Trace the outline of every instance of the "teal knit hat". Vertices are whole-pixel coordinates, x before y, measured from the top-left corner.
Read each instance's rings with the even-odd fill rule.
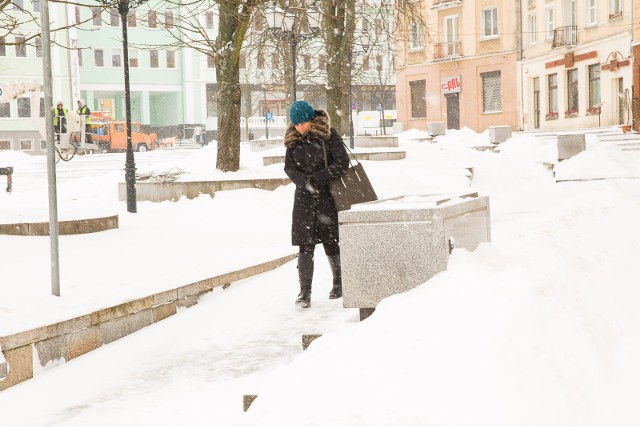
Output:
[[[316,116],[315,111],[311,105],[306,101],[296,101],[291,105],[290,112],[290,118],[291,122],[294,126],[303,123],[310,121]]]

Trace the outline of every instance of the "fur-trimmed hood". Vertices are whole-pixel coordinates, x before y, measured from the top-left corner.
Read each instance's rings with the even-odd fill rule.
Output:
[[[327,141],[331,136],[330,119],[328,113],[323,110],[315,110],[316,117],[311,122],[311,127],[307,136],[317,139]],[[290,124],[285,134],[284,143],[287,148],[292,148],[295,144],[304,140],[304,136],[298,132],[292,124]]]

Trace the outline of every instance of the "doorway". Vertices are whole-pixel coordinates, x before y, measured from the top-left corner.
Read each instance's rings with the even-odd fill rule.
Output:
[[[460,116],[459,97],[459,93],[452,93],[450,94],[445,94],[447,114],[447,129],[460,129]]]

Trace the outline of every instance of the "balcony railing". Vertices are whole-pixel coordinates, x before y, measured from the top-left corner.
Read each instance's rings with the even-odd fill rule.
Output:
[[[462,4],[463,0],[437,0],[435,1],[434,1],[431,7],[432,10],[445,9],[461,6],[462,6]]]
[[[448,42],[444,43],[439,43],[435,44],[434,59],[442,59],[462,56],[461,46],[461,42]]]
[[[555,48],[565,46],[572,46],[577,45],[577,26],[564,26],[555,29],[554,34],[552,48]]]

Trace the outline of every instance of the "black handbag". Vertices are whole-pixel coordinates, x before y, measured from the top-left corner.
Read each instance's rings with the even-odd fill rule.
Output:
[[[330,181],[330,189],[337,211],[349,210],[353,204],[379,200],[361,163],[353,155],[348,148],[343,142],[350,155],[350,167],[343,175]],[[323,140],[323,150],[325,167],[328,167],[326,144]],[[356,160],[356,166],[351,163],[351,156]]]

